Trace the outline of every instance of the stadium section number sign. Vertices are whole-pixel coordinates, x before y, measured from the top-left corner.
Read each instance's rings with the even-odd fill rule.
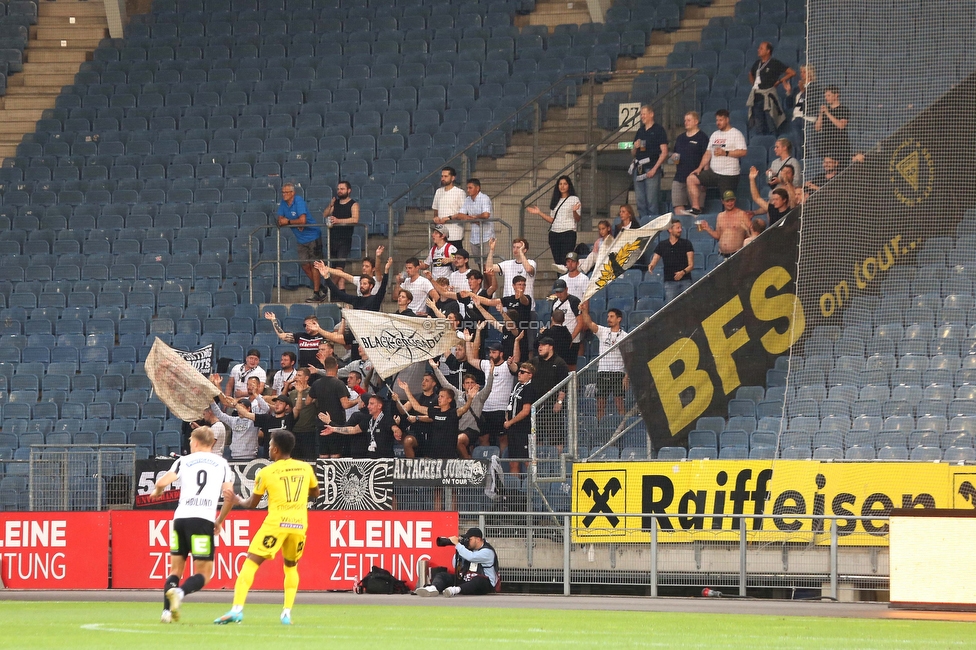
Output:
[[[458,534],[458,513],[406,512],[309,512],[309,529],[301,565],[303,590],[348,590],[375,565],[384,568],[412,585],[417,577],[417,563],[426,559],[431,566],[451,566],[454,549],[437,547],[434,542],[436,537]],[[113,555],[112,562],[113,588],[156,589],[169,573],[169,535],[171,520],[166,513],[149,511],[112,512]],[[265,512],[234,511],[225,522],[221,535],[215,539],[214,576],[207,589],[232,589],[238,573],[246,557],[248,545],[264,519]],[[253,587],[259,590],[281,590],[281,557],[280,553],[268,569],[261,567]],[[103,589],[107,581],[107,568],[101,575]],[[92,542],[85,546],[86,551],[99,542]]]
[[[618,126],[623,129],[636,131],[640,125],[639,117],[641,104],[638,102],[622,103],[618,104]]]
[[[39,513],[13,512],[0,514],[0,576],[3,586],[14,589],[104,589],[108,588],[109,544],[109,513]]]
[[[575,465],[573,480],[573,510],[587,515],[574,518],[573,541],[578,543],[621,542],[649,542],[650,517],[621,517],[625,513],[650,513],[666,515],[658,518],[659,542],[738,541],[740,520],[728,516],[735,514],[777,514],[773,519],[745,518],[749,542],[785,541],[829,545],[829,526],[790,515],[879,516],[883,519],[858,521],[838,519],[839,544],[851,546],[887,546],[887,515],[895,508],[925,508],[976,509],[976,468],[943,464],[899,463],[869,464],[864,463],[844,464],[807,461],[688,461],[673,463],[591,463]],[[709,517],[690,517],[703,512]]]

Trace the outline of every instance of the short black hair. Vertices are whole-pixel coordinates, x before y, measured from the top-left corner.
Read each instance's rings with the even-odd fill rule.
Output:
[[[376,286],[375,285],[375,279],[373,276],[367,275],[363,275],[362,274],[361,279],[367,281],[370,287]]]
[[[456,169],[450,166],[446,166],[442,168],[442,171],[448,171],[451,176],[456,177],[457,173]]]
[[[272,442],[283,455],[290,456],[294,449],[295,445],[295,437],[292,432],[285,430],[274,431],[272,435]]]
[[[481,187],[481,183],[479,179],[477,178],[470,178],[467,180],[467,184],[473,184],[478,187],[480,188]]]
[[[420,262],[418,258],[414,257],[409,257],[411,258],[406,259],[404,263],[405,266],[409,264],[409,265],[418,266],[420,265]]]
[[[729,118],[730,114],[728,110],[726,109],[718,109],[715,113],[716,117],[722,117]]]
[[[840,90],[838,86],[834,85],[831,85],[825,88],[825,92],[832,92],[838,94],[840,94]]]
[[[610,308],[607,313],[609,314],[611,313],[615,314],[618,318],[622,319],[623,318],[623,314],[621,310],[617,308]]]
[[[339,185],[346,185],[351,191],[351,183],[347,180],[340,180],[337,184],[337,188],[338,186]]]
[[[293,362],[297,361],[297,357],[295,353],[291,351],[286,351],[282,353],[282,356],[286,356],[290,358],[292,362]]]
[[[476,269],[472,269],[468,274],[467,278],[473,278],[477,280],[483,280],[484,277],[482,272]]]

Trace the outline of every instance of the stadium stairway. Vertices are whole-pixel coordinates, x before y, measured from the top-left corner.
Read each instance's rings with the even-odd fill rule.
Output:
[[[24,134],[33,132],[43,110],[53,108],[61,87],[72,83],[81,63],[89,59],[101,40],[109,35],[103,3],[68,0],[56,2],[40,2],[38,9],[37,24],[30,27],[30,35],[24,55],[23,73],[8,76],[6,95],[0,101],[0,159],[13,155]]]
[[[492,198],[495,215],[517,228],[521,198],[534,189],[528,177],[512,185],[513,180],[531,171],[533,139],[532,132],[515,132],[504,156],[495,158],[482,156],[477,159],[475,175],[481,180],[483,191]],[[582,94],[574,107],[550,106],[538,137],[536,160],[563,149],[564,154],[555,156],[540,166],[539,180],[544,179],[556,173],[577,154],[585,149],[583,137],[587,127],[588,100]],[[686,5],[677,29],[668,31],[657,29],[652,31],[645,52],[640,57],[621,55],[616,62],[616,69],[624,71],[653,67],[664,67],[675,43],[700,39],[702,30],[712,18],[733,16],[736,0],[716,0],[707,6]],[[566,27],[590,23],[590,16],[583,3],[574,3],[571,8],[563,1],[545,0],[536,3],[535,11],[515,18],[516,27],[543,25],[553,34]],[[551,267],[552,261],[548,248],[546,223],[538,219],[526,220],[525,235],[536,258],[540,263],[540,277],[536,284],[537,298],[546,295],[557,274]],[[397,236],[399,259],[415,253],[426,252],[428,210],[410,209]],[[606,93],[631,91],[632,77],[608,81],[594,87],[594,109],[601,104]],[[593,239],[585,208],[583,233],[579,241],[590,243]],[[598,206],[598,218],[605,218],[609,215],[602,206]],[[615,217],[617,208],[609,205],[610,218]],[[608,132],[597,129],[598,137],[603,137]],[[583,196],[584,204],[588,205],[588,197]],[[669,186],[669,177],[662,186]]]

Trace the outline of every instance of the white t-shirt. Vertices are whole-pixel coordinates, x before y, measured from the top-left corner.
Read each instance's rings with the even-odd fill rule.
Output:
[[[564,199],[560,198],[556,207],[551,214],[555,221],[551,224],[550,231],[558,233],[574,231],[577,229],[577,223],[574,217],[574,213],[578,208],[581,212],[581,202],[578,196],[571,196]]]
[[[177,459],[171,468],[173,472],[177,473],[181,484],[179,504],[174,514],[174,519],[201,518],[212,522],[216,520],[216,514],[223,485],[226,482],[233,482],[233,474],[226,460],[213,452],[198,452]]]
[[[279,395],[284,391],[284,382],[294,380],[297,373],[297,368],[293,368],[289,371],[279,370],[275,375],[272,384],[272,388],[276,396]]]
[[[357,413],[360,409],[359,405],[354,403],[351,407],[345,409],[345,414],[347,423],[351,417]],[[359,399],[360,395],[353,389],[347,386],[347,390],[349,394],[349,398],[354,401]]]
[[[481,360],[480,367],[487,377],[489,371],[493,376],[493,382],[491,390],[484,404],[482,412],[504,411],[507,407],[515,381],[516,376],[511,373],[507,361],[495,367],[491,360]]]
[[[222,456],[223,450],[226,443],[227,435],[227,430],[223,423],[218,421],[208,425],[213,433],[215,440],[212,450],[212,453]]]
[[[443,277],[449,277],[453,272],[453,268],[452,261],[457,249],[454,245],[447,243],[442,247],[433,246],[428,255],[425,262],[430,269],[432,277],[436,279]]]
[[[442,187],[437,189],[435,193],[432,205],[432,209],[437,210],[437,217],[447,217],[452,216],[461,212],[461,208],[467,195],[460,187],[454,186],[448,192]],[[462,239],[464,234],[464,228],[462,224],[453,221],[449,221],[444,224],[448,231],[447,236],[450,241],[458,241]]]
[[[255,414],[266,414],[270,411],[270,407],[264,399],[263,396],[260,395],[250,401],[251,412]]]
[[[230,374],[234,379],[234,397],[245,397],[248,393],[246,385],[249,378],[253,377],[257,377],[261,383],[266,383],[266,373],[264,369],[259,366],[248,370],[243,362],[236,365],[231,369]]]
[[[473,270],[469,269],[465,271],[452,271],[449,277],[450,287],[451,285],[451,291],[458,293],[462,291],[470,291],[470,285],[468,281],[468,276]]]
[[[585,273],[578,273],[575,278],[570,276],[568,273],[559,277],[559,279],[564,280],[567,284],[568,289],[570,294],[582,300],[586,290],[590,283],[590,279]]]
[[[611,347],[627,336],[627,332],[622,329],[616,332],[605,326],[598,326],[597,336],[599,340],[599,349],[600,359],[598,363],[598,372],[624,372],[625,368],[619,349],[615,350],[609,354],[603,356]]]
[[[429,292],[433,290],[433,286],[429,280],[422,276],[418,276],[416,280],[411,280],[408,275],[406,280],[401,283],[401,288],[409,291],[412,296],[412,300],[409,305],[409,309],[418,315],[427,314],[427,306],[426,302]]]
[[[527,271],[527,268],[513,259],[497,263],[503,275],[502,296],[507,296],[515,294],[512,282],[513,277],[521,275],[526,278],[526,293],[532,300],[532,306],[535,307],[534,290],[535,274],[530,275]],[[537,270],[537,263],[533,260],[527,260],[527,262],[533,270]]]
[[[740,159],[729,156],[723,156],[719,157],[714,155],[715,148],[719,147],[727,151],[742,150],[747,149],[745,137],[738,129],[731,127],[726,131],[715,130],[709,138],[708,149],[712,154],[709,165],[714,173],[726,176],[740,175]]]
[[[360,281],[363,276],[353,276],[353,283],[356,288],[356,295],[363,296],[360,289]],[[376,295],[380,288],[380,282],[375,282],[369,295]],[[374,278],[375,281],[375,275]]]

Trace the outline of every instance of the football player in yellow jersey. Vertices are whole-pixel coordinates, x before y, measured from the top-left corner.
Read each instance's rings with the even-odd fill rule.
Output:
[[[258,472],[251,497],[245,500],[229,491],[223,496],[246,508],[255,508],[264,494],[268,494],[268,515],[250,543],[247,557],[235,583],[233,606],[228,613],[215,620],[215,624],[240,623],[243,619],[243,607],[259,566],[266,560],[273,559],[280,549],[283,555],[284,585],[284,607],[280,619],[283,624],[291,624],[291,613],[299,583],[297,564],[303,553],[307,528],[307,502],[319,496],[319,486],[311,465],[291,458],[295,443],[295,436],[289,431],[275,431],[269,446],[269,455],[273,462]]]

